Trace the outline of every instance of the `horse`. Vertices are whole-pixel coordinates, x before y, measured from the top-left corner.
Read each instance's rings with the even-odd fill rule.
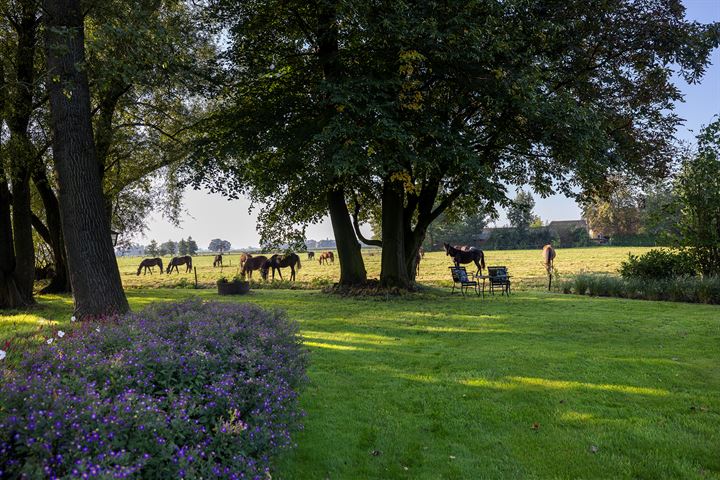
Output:
[[[314,259],[315,255],[315,252],[311,251],[309,251],[308,253],[307,251],[308,260]]]
[[[262,269],[266,262],[268,261],[267,257],[261,255],[254,257],[248,255],[248,258],[244,262],[241,269],[242,275],[247,275],[249,279],[252,278],[252,272],[256,270],[260,270],[261,275],[263,279],[267,279],[266,275],[267,271],[263,273]]]
[[[454,247],[445,242],[444,244],[446,255],[452,257],[457,268],[461,264],[465,264],[473,262],[476,264],[477,268],[476,274],[481,272],[485,267],[484,255],[482,251],[474,247],[471,247],[467,250],[461,250],[460,248]]]
[[[242,270],[243,267],[245,262],[250,258],[252,258],[252,255],[248,253],[241,253],[240,258],[240,269]]]
[[[328,251],[320,254],[319,259],[319,263],[321,266],[324,262],[326,265],[329,261],[333,263],[334,263],[334,253],[330,251]]]
[[[418,253],[422,259],[423,257],[424,259],[425,252],[423,248],[421,247],[419,247]]]
[[[186,273],[191,272],[192,270],[192,256],[182,256],[180,257],[176,257],[172,258],[167,267],[166,273],[170,273],[174,268],[177,273],[179,273],[178,265],[186,265]]]
[[[144,268],[143,274],[147,274],[148,270],[152,275],[153,271],[152,267],[158,266],[161,274],[163,271],[163,266],[161,258],[155,257],[157,258],[147,258],[141,261],[137,271],[137,275],[140,275],[141,270]]]
[[[213,267],[214,268],[218,266],[223,267],[222,256],[221,254],[214,256]]]
[[[554,249],[551,244],[546,244],[543,248],[543,258],[545,267],[548,273],[548,290],[550,290],[552,281],[552,275],[554,271],[554,258],[556,257],[556,253]]]
[[[419,276],[420,270],[420,263],[424,255],[424,253],[420,247],[416,255],[416,277]]]
[[[267,280],[268,269],[272,268],[272,279],[274,279],[276,269],[282,281],[281,268],[285,268],[290,267],[291,271],[290,281],[295,281],[296,274],[295,270],[295,266],[297,266],[297,270],[300,270],[301,264],[299,256],[293,252],[285,255],[280,255],[276,254],[271,256],[270,259],[265,262],[262,268],[263,276]]]

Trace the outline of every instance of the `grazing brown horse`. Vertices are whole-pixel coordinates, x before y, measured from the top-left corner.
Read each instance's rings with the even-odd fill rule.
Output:
[[[295,281],[296,273],[295,267],[297,266],[297,270],[300,270],[301,264],[299,256],[293,252],[285,255],[280,255],[276,254],[271,256],[269,260],[266,261],[262,268],[262,272],[263,278],[267,279],[269,269],[272,268],[272,279],[274,279],[276,269],[282,281],[281,268],[285,268],[289,267],[291,271],[290,281]]]
[[[319,263],[321,266],[324,262],[326,265],[329,261],[330,262],[334,263],[334,253],[330,251],[328,251],[320,254],[319,259]]]
[[[242,269],[246,261],[250,258],[252,258],[252,255],[248,253],[241,253],[240,258],[240,269],[242,272]]]
[[[551,290],[552,277],[554,270],[554,258],[556,257],[556,253],[554,249],[551,244],[546,244],[543,248],[543,256],[544,264],[548,274],[548,290]]]
[[[262,268],[268,260],[267,257],[261,255],[254,257],[249,255],[242,265],[241,271],[243,275],[247,275],[249,279],[252,278],[252,272],[256,270],[260,270],[262,278],[266,280],[267,271],[263,274]]]
[[[416,277],[419,276],[420,270],[420,263],[423,257],[423,252],[421,247],[417,252],[416,257]]]
[[[424,259],[425,252],[423,248],[421,247],[419,247],[418,253],[422,259],[423,257]]]
[[[445,250],[447,255],[452,257],[457,268],[462,264],[467,264],[473,262],[476,264],[477,268],[476,274],[481,272],[485,268],[484,253],[479,249],[472,247],[468,247],[468,250],[461,250],[460,248],[454,247],[445,242],[444,244]]]
[[[216,255],[214,258],[213,264],[213,268],[218,267],[223,267],[223,259],[222,255]]]
[[[308,253],[307,251],[308,259],[309,260],[314,259],[315,255],[315,252],[311,251],[309,251]]]
[[[182,256],[180,257],[176,257],[172,258],[168,265],[166,272],[169,274],[174,268],[177,273],[179,273],[178,265],[186,265],[186,273],[192,271],[192,256]]]
[[[152,267],[158,266],[162,275],[163,270],[163,266],[161,258],[155,257],[157,258],[147,258],[141,261],[137,271],[137,275],[140,275],[140,273],[143,268],[145,269],[143,273],[145,275],[149,271],[152,275],[153,271]]]

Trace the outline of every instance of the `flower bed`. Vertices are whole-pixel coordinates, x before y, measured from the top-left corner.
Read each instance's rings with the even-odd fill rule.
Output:
[[[301,425],[296,391],[304,381],[306,358],[295,326],[279,311],[267,311],[253,305],[193,301],[156,305],[134,315],[84,324],[34,351],[15,369],[0,370],[0,478],[126,478],[266,478],[272,457],[279,449],[292,446],[291,433]]]

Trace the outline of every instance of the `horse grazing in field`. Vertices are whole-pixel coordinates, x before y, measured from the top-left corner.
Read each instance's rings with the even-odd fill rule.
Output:
[[[158,266],[162,275],[163,270],[163,266],[161,258],[155,257],[157,258],[147,258],[141,261],[137,271],[137,275],[140,275],[140,273],[143,268],[145,269],[143,273],[145,275],[149,271],[152,275],[153,271],[152,267]]]
[[[315,255],[315,252],[309,251],[308,253],[307,251],[308,259],[309,260],[314,259]]]
[[[421,258],[424,258],[425,252],[423,248],[421,247],[419,247],[418,253]]]
[[[416,277],[419,276],[420,270],[420,263],[423,257],[423,252],[421,247],[417,252],[416,257]]]
[[[289,267],[291,271],[290,281],[295,281],[296,273],[295,267],[297,266],[297,270],[300,270],[301,264],[299,256],[293,252],[286,255],[280,255],[276,254],[271,256],[269,260],[266,261],[262,268],[262,273],[264,278],[267,279],[269,269],[272,268],[272,279],[274,279],[276,269],[282,281],[281,268],[285,268]]]
[[[474,247],[466,247],[468,250],[461,250],[460,248],[454,247],[445,242],[444,244],[446,255],[452,257],[457,268],[462,264],[467,264],[473,262],[477,265],[477,269],[476,273],[480,273],[485,268],[484,253],[480,250]]]
[[[319,259],[319,264],[322,265],[323,263],[328,264],[328,262],[330,262],[334,263],[334,253],[330,251],[328,251],[320,254]]]
[[[178,265],[186,265],[186,273],[191,272],[192,270],[192,256],[182,256],[180,257],[176,257],[172,258],[168,265],[166,272],[169,274],[174,268],[177,273],[179,273]]]
[[[250,258],[252,258],[252,255],[248,253],[241,253],[240,258],[240,269],[242,272],[242,269],[246,261]]]
[[[551,244],[546,244],[543,248],[543,258],[545,267],[548,273],[548,290],[551,290],[552,277],[554,270],[554,258],[556,257],[556,253],[554,249]]]
[[[267,272],[263,273],[262,269],[265,264],[268,260],[267,257],[261,255],[254,257],[248,255],[248,258],[243,262],[241,270],[242,274],[248,276],[248,278],[252,278],[252,272],[256,270],[260,270],[262,278],[266,280],[266,276]]]
[[[222,255],[217,255],[214,257],[213,264],[213,268],[218,267],[223,267],[223,260]]]

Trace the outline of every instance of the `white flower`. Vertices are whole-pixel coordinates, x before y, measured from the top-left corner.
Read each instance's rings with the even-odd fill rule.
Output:
[[[75,322],[76,320],[76,318],[73,314],[73,316],[71,316],[70,320],[72,321],[70,322]]]
[[[48,338],[50,339],[47,339],[46,343],[49,345],[52,344],[54,339],[52,338]]]
[[[6,357],[7,353],[3,350],[0,350],[0,360],[2,360]]]
[[[63,336],[64,338],[65,332],[61,330],[60,330],[58,332],[58,337],[62,338]]]
[[[95,331],[99,333],[100,332],[100,328],[98,327],[96,327]]]

